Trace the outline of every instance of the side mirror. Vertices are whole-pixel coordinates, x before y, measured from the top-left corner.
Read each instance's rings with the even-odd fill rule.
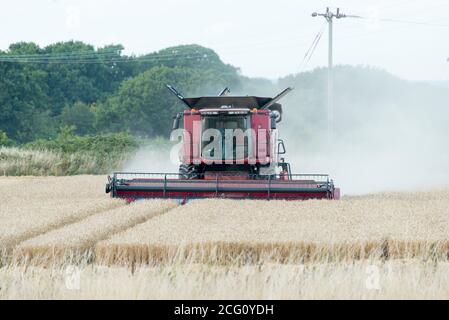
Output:
[[[180,120],[182,116],[179,112],[173,119],[173,123],[172,130],[176,130],[179,129],[180,124]]]
[[[280,109],[277,109],[271,110],[271,115],[275,120],[276,124],[277,123],[281,122],[282,118],[282,109],[278,108]]]

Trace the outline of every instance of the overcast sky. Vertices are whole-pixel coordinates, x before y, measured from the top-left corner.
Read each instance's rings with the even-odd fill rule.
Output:
[[[2,0],[3,5],[0,11],[0,49],[6,50],[10,43],[21,41],[33,41],[42,46],[59,41],[75,39],[84,41],[97,46],[119,42],[125,46],[127,54],[139,54],[152,52],[168,46],[196,43],[214,49],[224,61],[241,68],[243,75],[273,78],[299,72],[302,58],[316,35],[325,23],[324,18],[311,18],[312,11],[324,11],[327,6],[342,8],[344,13],[360,15],[372,19],[358,19],[348,18],[335,21],[334,33],[334,59],[336,64],[361,64],[381,67],[403,78],[413,80],[449,80],[449,63],[445,60],[449,57],[449,1],[437,0],[366,0],[362,1],[282,0],[271,1],[259,0],[95,0],[20,0],[10,1]],[[308,70],[327,63],[327,28],[314,55],[304,69]],[[448,27],[378,21],[375,17],[385,19],[396,19],[448,25]]]

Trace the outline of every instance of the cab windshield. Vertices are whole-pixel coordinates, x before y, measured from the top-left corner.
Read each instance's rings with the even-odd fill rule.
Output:
[[[250,131],[246,131],[251,128],[249,115],[227,115],[220,115],[206,116],[202,118],[202,156],[207,159],[224,160],[239,160],[243,158],[247,158],[251,151],[250,148]]]

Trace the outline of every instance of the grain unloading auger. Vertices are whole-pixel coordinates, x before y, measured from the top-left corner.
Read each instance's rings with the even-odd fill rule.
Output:
[[[167,86],[187,108],[174,117],[173,127],[182,139],[180,158],[181,162],[178,173],[136,173],[116,172],[110,177],[105,191],[115,197],[131,200],[145,198],[170,198],[182,201],[200,198],[267,199],[303,200],[308,199],[339,199],[340,193],[327,174],[292,174],[289,163],[281,156],[286,153],[284,142],[277,138],[277,125],[282,119],[282,106],[276,102],[292,90],[289,87],[273,98],[246,96],[228,96],[229,88],[225,89],[217,96],[185,98],[173,87]],[[181,119],[184,124],[180,130]]]

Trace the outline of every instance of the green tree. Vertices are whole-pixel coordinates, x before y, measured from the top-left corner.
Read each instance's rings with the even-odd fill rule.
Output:
[[[73,126],[75,129],[75,133],[79,135],[84,135],[89,134],[94,132],[95,120],[95,113],[93,112],[91,107],[84,103],[80,102],[77,102],[71,106],[67,106],[62,110],[61,118],[63,125],[68,126]]]
[[[19,142],[28,141],[37,137],[41,137],[48,134],[47,126],[51,125],[52,120],[48,112],[49,98],[47,94],[48,88],[46,84],[47,76],[46,72],[38,69],[36,66],[25,63],[3,62],[0,66],[0,128],[12,139]],[[24,47],[31,48],[35,47],[31,45],[27,46],[21,45],[12,46],[11,52],[19,51],[24,52]]]
[[[123,68],[122,60],[121,53],[123,49],[122,45],[104,47],[97,50],[92,46],[79,42],[70,41],[53,44],[44,48],[42,53],[59,58],[61,63],[50,63],[44,66],[48,74],[48,85],[50,89],[49,95],[51,99],[52,110],[53,115],[59,115],[66,104],[72,104],[78,101],[90,104],[105,98],[119,87],[120,83],[126,78],[132,75],[130,68]]]
[[[5,132],[1,131],[0,132],[0,146],[10,146],[12,144],[11,140],[10,140]]]
[[[12,44],[6,52],[0,52],[0,58],[6,61],[0,62],[0,128],[7,133],[10,138],[19,142],[25,142],[36,139],[54,137],[60,124],[60,116],[65,106],[73,104],[78,101],[87,104],[91,104],[105,99],[115,91],[123,80],[132,76],[135,69],[126,63],[120,63],[128,58],[121,55],[123,47],[119,45],[112,45],[97,49],[90,45],[80,42],[70,41],[53,44],[43,48],[32,42],[21,42]]]
[[[149,136],[168,135],[170,131],[172,118],[176,113],[182,111],[184,107],[172,93],[166,88],[166,84],[172,84],[186,95],[195,95],[216,94],[221,89],[228,84],[220,73],[210,70],[200,70],[189,68],[172,68],[163,66],[153,68],[123,83],[116,94],[99,106],[99,127],[107,131],[119,132],[125,130],[140,136]]]
[[[228,64],[223,63],[217,54],[211,49],[194,44],[190,45],[183,45],[171,47],[146,55],[141,56],[137,58],[138,63],[137,66],[141,72],[157,66],[164,66],[172,68],[181,67],[203,70],[210,70],[221,74],[228,82],[231,81],[234,83],[227,83],[231,86],[235,85],[234,81],[238,82],[238,69]]]

